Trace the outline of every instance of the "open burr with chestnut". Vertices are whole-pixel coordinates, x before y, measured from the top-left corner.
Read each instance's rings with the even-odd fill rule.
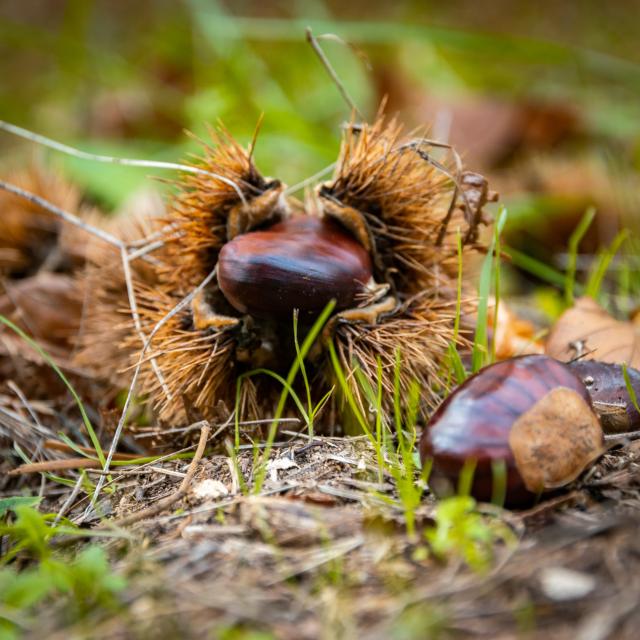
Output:
[[[179,192],[159,226],[163,243],[148,262],[132,265],[141,327],[154,338],[143,360],[137,388],[149,399],[160,421],[183,422],[185,397],[205,418],[214,415],[221,403],[232,411],[236,401],[236,380],[241,373],[263,366],[283,373],[294,359],[293,310],[298,309],[298,332],[302,337],[329,300],[337,302],[308,363],[313,394],[320,398],[335,385],[335,372],[327,355],[326,343],[331,340],[354,393],[362,400],[353,370],[357,366],[375,385],[380,365],[385,374],[382,384],[392,398],[394,361],[397,348],[404,354],[400,386],[406,390],[415,379],[424,387],[424,413],[436,403],[441,361],[453,336],[458,263],[457,234],[462,236],[465,256],[476,249],[478,224],[486,221],[482,207],[495,197],[481,176],[463,172],[453,160],[431,158],[435,148],[427,140],[403,138],[399,124],[379,118],[372,124],[346,126],[333,180],[320,185],[302,202],[290,196],[283,182],[263,177],[254,164],[252,149],[246,150],[222,132],[213,146],[206,145],[200,173],[184,175]],[[89,304],[78,362],[122,385],[141,355],[141,341],[133,326],[117,255],[111,264],[96,265],[87,281]],[[255,376],[242,381],[240,408],[244,419],[270,417],[282,387],[269,376]],[[338,412],[343,402],[336,391],[331,399]],[[191,294],[187,304],[174,311],[177,304]]]

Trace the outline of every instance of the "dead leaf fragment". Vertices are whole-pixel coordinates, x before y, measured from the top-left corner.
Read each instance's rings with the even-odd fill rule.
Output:
[[[82,308],[82,298],[78,291],[77,283],[69,276],[45,272],[41,272],[36,275],[5,286],[5,294],[0,296],[0,313],[10,318],[31,334],[46,347],[56,354],[69,348],[73,337],[77,333],[80,321]],[[32,353],[32,349],[27,346],[25,355]]]
[[[489,326],[493,332],[493,336],[496,352],[496,356],[500,361],[513,357],[528,354],[544,353],[544,347],[536,337],[536,329],[533,324],[521,318],[501,300],[498,307],[497,318],[495,318],[495,299],[490,299],[488,319]]]
[[[565,387],[557,387],[548,393],[515,421],[509,435],[509,444],[514,456],[517,468],[528,490],[537,493],[566,485],[573,480],[604,451],[604,439],[603,432],[597,417],[582,397],[576,392]]]
[[[610,315],[591,298],[583,297],[578,299],[573,307],[562,314],[551,331],[546,346],[546,354],[563,361],[568,361],[579,356],[614,364],[625,363],[636,369],[640,368],[640,327],[630,322],[618,321]]]
[[[596,588],[596,579],[587,573],[575,571],[561,566],[554,567],[546,567],[540,571],[538,576],[541,588],[545,595],[550,599],[559,602],[584,598]]]
[[[216,499],[227,496],[229,492],[226,486],[221,481],[207,478],[195,485],[192,490],[193,495],[197,498],[202,499]]]

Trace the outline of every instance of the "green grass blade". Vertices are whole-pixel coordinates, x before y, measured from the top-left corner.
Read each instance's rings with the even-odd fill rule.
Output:
[[[58,436],[61,440],[63,442],[75,452],[79,455],[91,459],[95,459],[95,456],[88,453],[75,443],[67,436],[62,432],[58,432]]]
[[[305,358],[333,311],[336,303],[333,299],[326,306],[314,323],[304,340],[300,349],[300,356],[295,359],[290,369],[286,379],[286,386],[283,387],[273,420],[270,426],[265,448],[262,456],[262,460],[255,478],[254,492],[258,494],[261,490],[267,470],[267,465],[277,430],[279,421],[284,410],[291,386],[297,375],[300,367],[300,360]]]
[[[311,418],[313,414],[311,391],[307,373],[303,358],[301,356],[301,352],[298,337],[298,324],[299,314],[298,309],[294,309],[293,316],[293,330],[294,344],[296,352],[296,356],[303,380],[307,398],[307,408],[308,414],[307,421],[307,425],[309,432],[309,437],[313,437],[313,423]]]
[[[507,485],[507,468],[504,460],[494,460],[492,463],[492,492],[491,503],[500,507],[503,507],[506,499]]]
[[[459,385],[463,383],[466,379],[467,375],[462,359],[454,343],[450,342],[448,348],[449,354],[449,361],[456,379],[456,383]]]
[[[479,301],[477,313],[477,321],[472,356],[472,369],[474,373],[484,366],[489,355],[488,340],[488,301],[491,290],[494,269],[499,259],[494,256],[499,241],[499,237],[504,227],[507,217],[507,212],[504,207],[500,212],[495,224],[494,234],[482,265],[478,288]]]
[[[503,207],[496,222],[494,233],[495,242],[494,261],[493,265],[494,275],[494,305],[493,328],[493,338],[491,344],[491,362],[495,362],[496,348],[496,334],[498,323],[498,316],[501,293],[501,283],[500,279],[501,273],[500,267],[501,255],[501,235],[507,220],[508,214],[507,209]]]
[[[640,408],[638,400],[637,395],[630,379],[626,363],[622,363],[622,370],[623,376],[628,393],[634,407],[639,414],[640,412]]]
[[[476,459],[467,459],[464,464],[458,479],[458,496],[470,496],[477,463]]]
[[[19,336],[39,354],[55,372],[65,385],[73,397],[78,407],[87,432],[102,466],[105,466],[106,460],[103,451],[92,424],[87,414],[81,399],[76,391],[65,375],[52,358],[47,352],[20,328],[3,315],[0,314],[0,323],[2,323]]]
[[[541,280],[558,287],[564,289],[566,278],[565,274],[534,258],[511,247],[503,247],[503,254],[510,258],[512,264],[517,267]],[[581,288],[575,287],[579,290]]]
[[[599,297],[604,278],[615,256],[629,236],[629,231],[625,229],[620,232],[616,236],[609,247],[604,250],[600,255],[598,260],[593,268],[586,286],[586,295],[596,299]]]
[[[578,251],[580,243],[591,225],[596,214],[595,208],[591,207],[585,213],[577,226],[569,238],[568,249],[568,262],[565,283],[565,301],[568,306],[572,306],[574,302],[574,293]]]

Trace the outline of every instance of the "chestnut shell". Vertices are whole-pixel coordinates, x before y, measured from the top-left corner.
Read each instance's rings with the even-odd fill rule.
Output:
[[[492,461],[505,461],[507,473],[507,506],[531,503],[536,498],[526,488],[518,470],[509,443],[509,433],[515,421],[554,388],[563,387],[576,391],[591,407],[591,399],[583,381],[566,365],[545,355],[527,355],[496,363],[485,368],[469,378],[446,399],[434,414],[422,434],[419,447],[422,462],[432,458],[434,476],[445,476],[455,488],[458,477],[467,460],[476,460],[472,494],[479,500],[488,501],[492,496],[493,480]]]
[[[321,311],[331,299],[336,299],[336,309],[344,309],[357,305],[356,297],[372,276],[372,262],[366,250],[336,221],[298,214],[268,228],[240,235],[224,245],[219,254],[218,267],[218,284],[227,301],[238,311],[257,316],[289,316],[295,307],[305,314]]]
[[[607,363],[594,360],[577,360],[567,364],[581,378],[590,395],[596,412],[599,416],[605,433],[623,433],[640,429],[640,413],[635,407],[625,381],[622,366],[618,364]],[[636,396],[640,398],[640,371],[630,367],[627,371],[630,382]]]

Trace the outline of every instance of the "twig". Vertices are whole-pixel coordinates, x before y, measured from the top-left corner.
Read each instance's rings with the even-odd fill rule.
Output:
[[[117,527],[126,526],[154,516],[170,507],[176,502],[186,495],[199,463],[204,453],[211,427],[206,423],[202,427],[198,444],[195,454],[183,479],[177,491],[161,500],[149,507],[114,521],[107,522],[104,526],[113,526]]]
[[[609,447],[619,444],[624,444],[631,441],[635,440],[640,439],[640,430],[635,430],[637,431],[632,431],[614,434],[605,434],[604,439],[609,443]]]
[[[447,229],[456,206],[458,195],[461,195],[468,210],[470,208],[467,195],[462,185],[462,161],[459,155],[453,146],[447,143],[437,141],[424,138],[421,138],[402,145],[397,151],[401,151],[407,148],[412,150],[416,153],[424,160],[440,171],[452,181],[454,187],[449,207],[440,227],[436,241],[436,246],[440,246],[444,240]],[[456,171],[455,176],[442,164],[420,149],[421,145],[448,150],[454,160]]]
[[[238,185],[233,181],[218,174],[193,166],[161,161],[153,161],[137,159],[120,158],[90,153],[80,150],[4,121],[0,119],[0,129],[17,136],[34,142],[74,157],[99,162],[130,166],[176,170],[184,172],[205,175],[216,179],[232,187],[236,192],[243,205],[247,204],[245,197]]]
[[[7,474],[9,476],[21,475],[31,473],[40,473],[70,469],[91,468],[101,468],[102,466],[98,459],[83,458],[74,458],[58,459],[24,464],[14,469],[10,470]]]
[[[334,162],[326,167],[317,172],[311,176],[289,187],[284,190],[284,195],[289,195],[304,188],[309,184],[313,184],[319,179],[325,175],[331,172],[335,168],[337,163]]]
[[[345,101],[351,109],[357,115],[360,120],[364,120],[362,114],[349,94],[344,85],[333,68],[329,60],[320,46],[317,40],[314,36],[310,27],[306,27],[306,38],[328,73]]]
[[[123,243],[120,248],[121,254],[121,258],[126,286],[131,315],[133,320],[136,331],[143,345],[147,344],[147,337],[142,328],[133,284],[129,258],[126,248]],[[151,366],[165,394],[170,401],[173,398],[155,358],[151,357],[150,362]]]
[[[190,303],[193,298],[216,276],[216,268],[214,268],[204,280],[189,294],[181,300],[155,325],[141,351],[133,375],[120,418],[113,437],[103,470],[108,471],[113,456],[117,447],[129,410],[130,405],[133,399],[133,394],[144,360],[145,354],[150,345],[152,340],[161,327],[179,312],[183,308]],[[85,518],[90,515],[92,504],[96,502],[105,480],[106,475],[102,475],[97,483],[92,502],[88,507],[84,515]]]
[[[80,473],[72,491],[67,497],[57,514],[53,524],[56,525],[60,520],[67,512],[76,498],[79,492],[82,485],[83,479],[83,475]]]
[[[7,385],[18,397],[21,402],[27,410],[37,427],[41,429],[45,428],[41,423],[35,410],[27,399],[24,394],[18,386],[13,380],[8,380]]]
[[[68,222],[80,228],[114,246],[120,248],[124,245],[117,237],[99,228],[85,222],[76,216],[68,212],[63,210],[46,200],[32,193],[22,189],[4,181],[0,181],[0,188],[21,197],[38,206],[50,212]]]

